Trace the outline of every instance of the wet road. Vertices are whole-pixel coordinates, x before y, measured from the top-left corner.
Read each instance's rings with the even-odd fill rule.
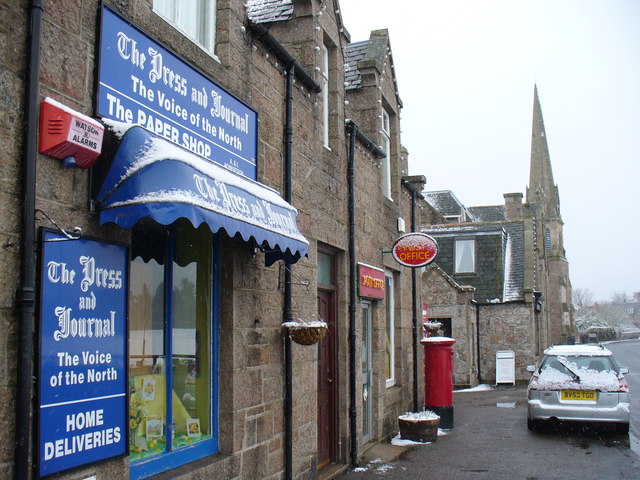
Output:
[[[630,428],[630,439],[631,447],[636,454],[640,455],[640,340],[608,344],[606,347],[612,351],[617,362],[620,366],[629,368],[630,372],[625,376],[630,387],[631,397],[631,414],[632,418]]]
[[[615,433],[613,429],[588,425],[563,426],[559,429],[546,429],[536,432],[528,431],[526,424],[526,387],[501,386],[485,392],[454,392],[455,428],[432,444],[416,446],[404,453],[399,460],[387,464],[375,462],[364,465],[364,471],[352,471],[341,476],[340,480],[358,480],[388,478],[401,479],[477,480],[595,480],[640,479],[640,452],[635,446],[639,433],[640,387],[640,377],[630,374],[629,379],[634,396],[634,415],[629,436]],[[620,364],[640,374],[639,342],[610,346]]]

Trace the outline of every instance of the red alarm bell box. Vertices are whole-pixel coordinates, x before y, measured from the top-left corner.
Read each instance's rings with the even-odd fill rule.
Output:
[[[85,168],[91,167],[101,152],[104,130],[104,126],[94,119],[75,111],[48,97],[41,103],[39,152],[56,158],[65,160],[65,166],[72,166],[76,165]]]

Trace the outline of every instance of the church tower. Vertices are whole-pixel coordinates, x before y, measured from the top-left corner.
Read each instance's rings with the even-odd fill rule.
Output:
[[[539,336],[542,343],[548,345],[566,343],[574,333],[571,305],[571,285],[569,277],[569,268],[563,243],[563,223],[560,210],[560,202],[558,188],[554,182],[549,151],[540,102],[536,84],[534,91],[533,118],[529,184],[526,193],[526,200],[532,216],[535,254],[536,258],[535,267],[534,289],[543,300],[538,316]]]

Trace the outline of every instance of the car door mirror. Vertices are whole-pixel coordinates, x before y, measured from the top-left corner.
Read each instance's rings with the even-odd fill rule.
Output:
[[[629,372],[629,368],[625,367],[620,367],[619,371],[620,371],[621,374],[628,374]]]
[[[536,366],[534,365],[528,365],[526,368],[527,371],[531,373],[535,372],[536,368]]]

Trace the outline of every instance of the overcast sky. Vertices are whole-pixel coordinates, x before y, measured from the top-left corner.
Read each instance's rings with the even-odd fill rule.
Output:
[[[388,28],[400,96],[404,105],[402,112],[402,142],[409,151],[410,174],[427,176],[427,190],[451,190],[467,206],[504,204],[503,193],[525,192],[528,184],[534,83],[538,87],[555,181],[559,189],[564,227],[564,239],[573,287],[591,290],[596,300],[608,300],[617,292],[629,294],[640,291],[640,13],[639,0],[340,0],[343,20],[353,42],[368,39],[371,30]]]

